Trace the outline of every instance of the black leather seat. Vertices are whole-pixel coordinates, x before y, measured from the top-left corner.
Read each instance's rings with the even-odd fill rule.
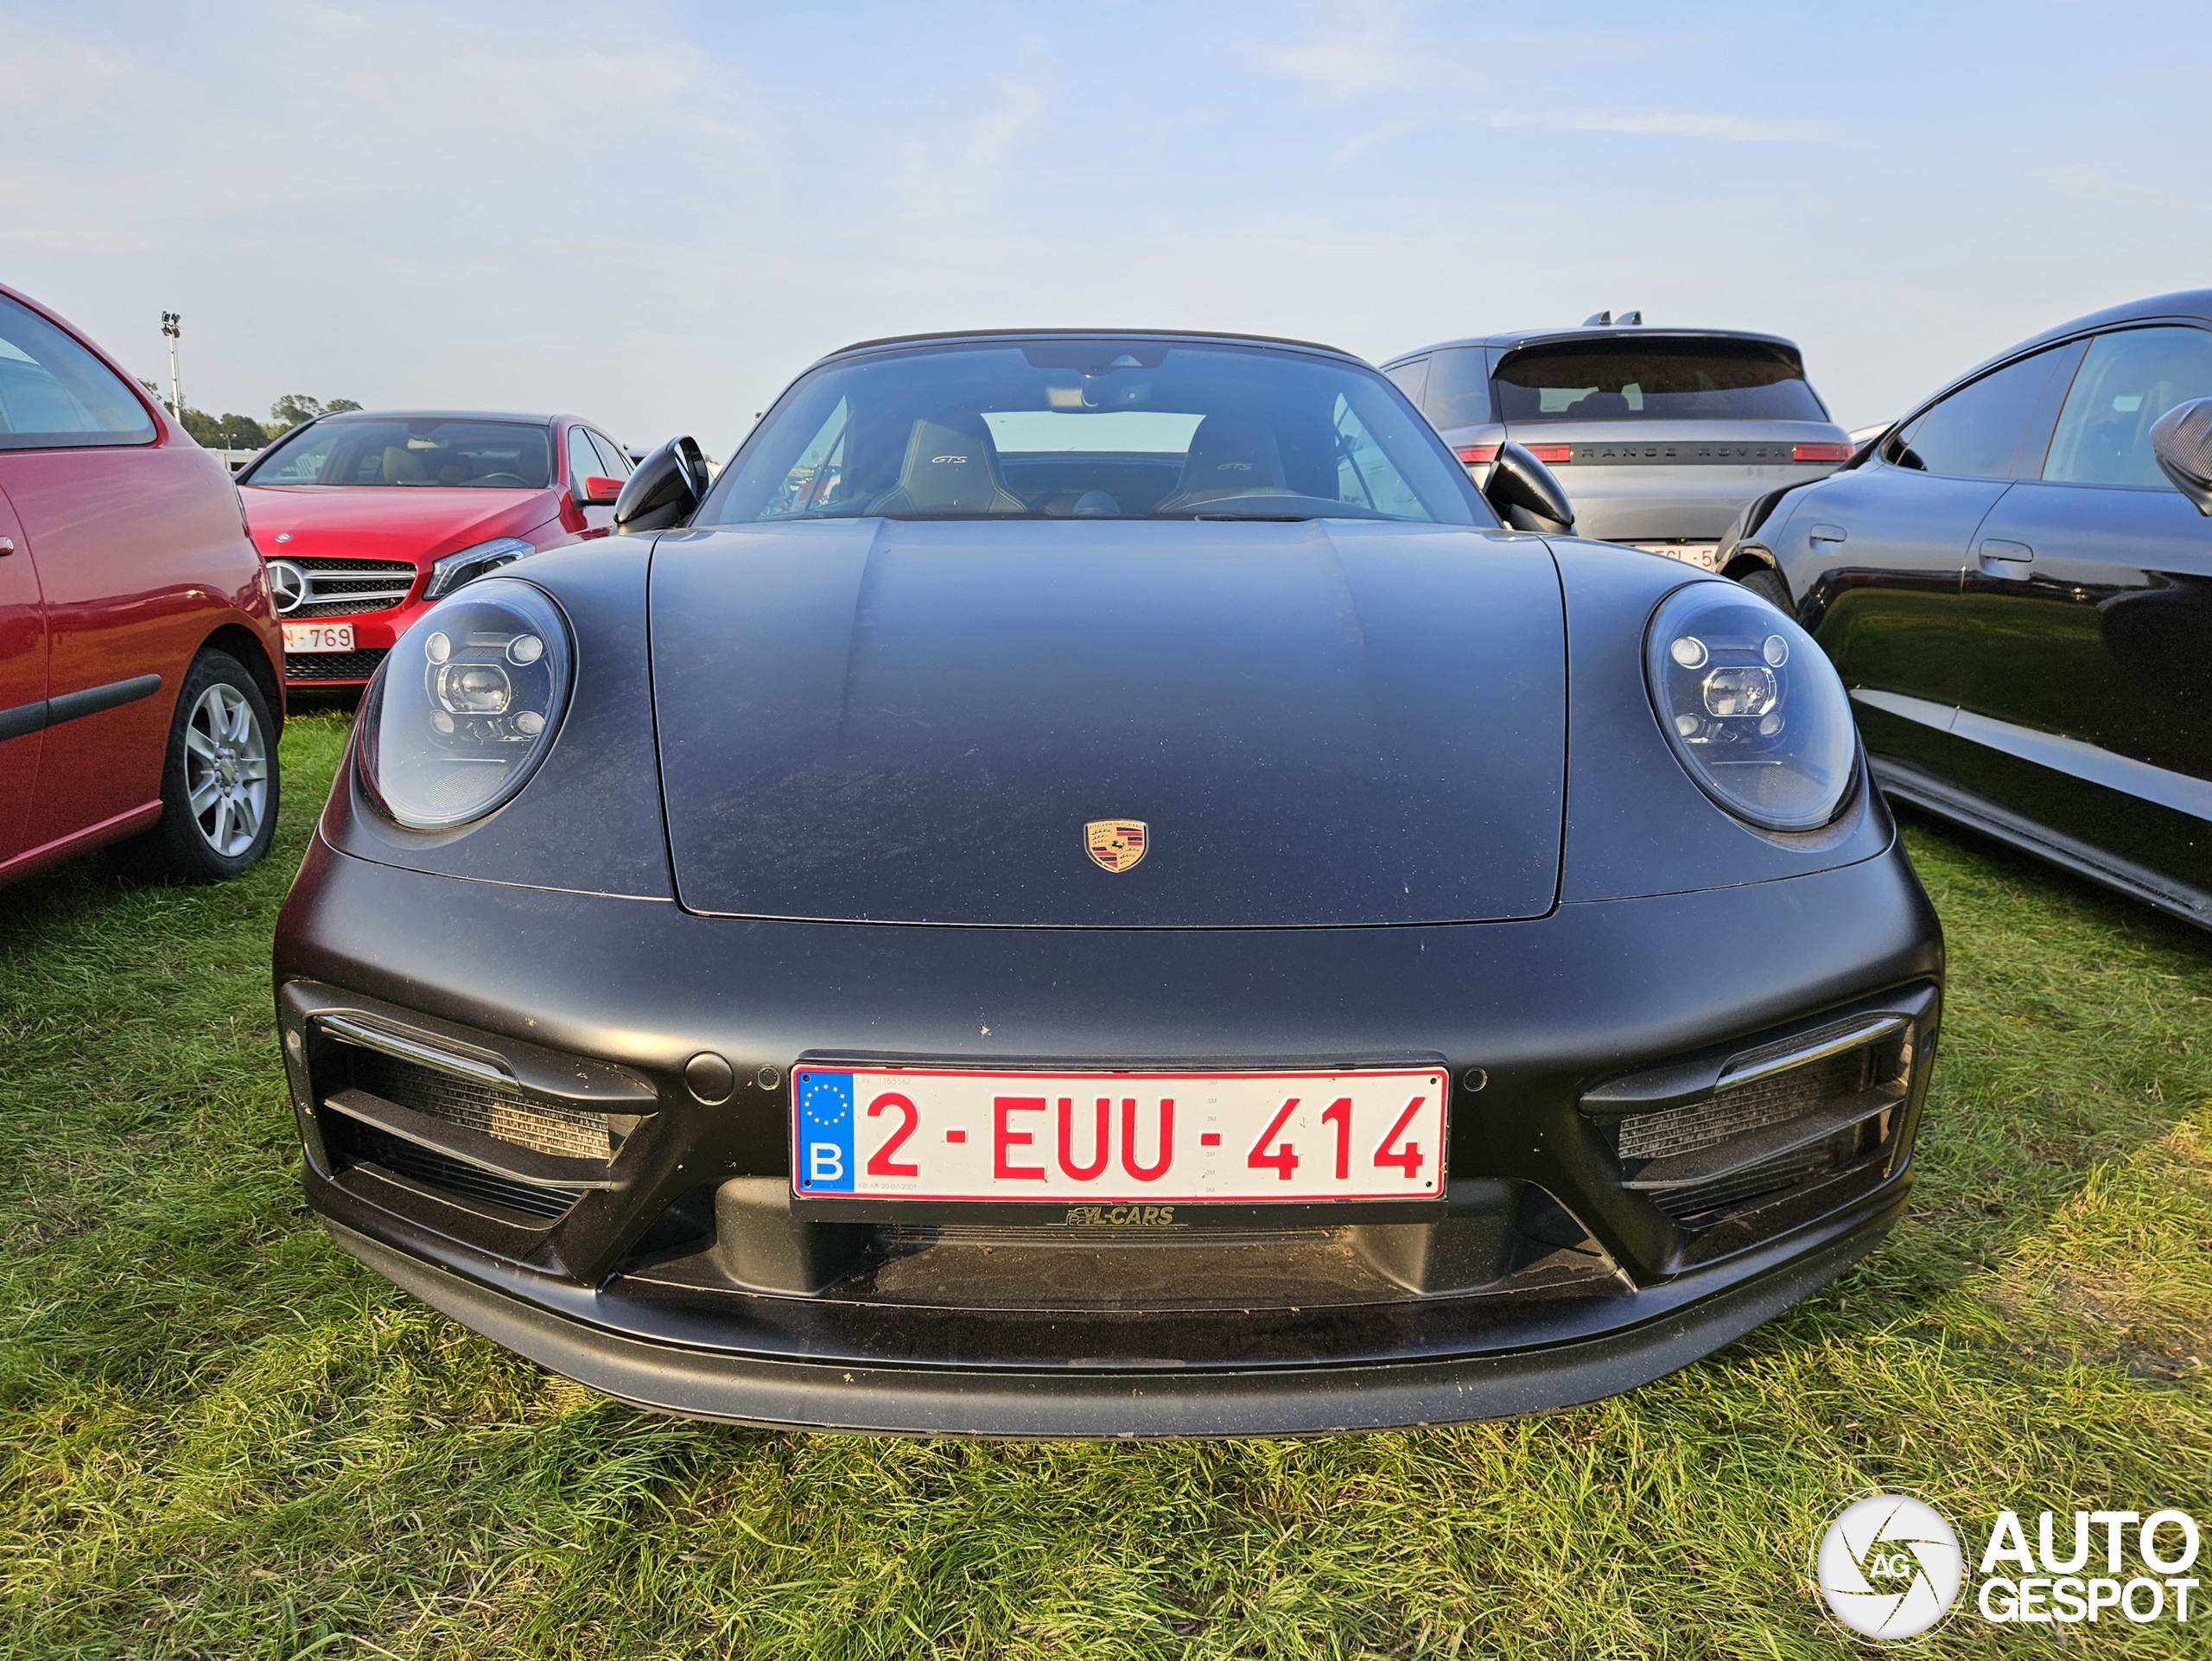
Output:
[[[1194,431],[1177,487],[1154,511],[1171,512],[1231,497],[1289,494],[1279,445],[1271,423],[1252,417],[1217,412],[1206,417]]]
[[[870,515],[990,513],[1022,513],[1027,511],[1025,502],[1005,489],[998,474],[995,448],[980,427],[971,432],[925,418],[914,420],[896,486],[868,506]]]

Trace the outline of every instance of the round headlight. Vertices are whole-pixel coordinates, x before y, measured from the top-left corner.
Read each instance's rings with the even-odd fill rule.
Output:
[[[1691,776],[1723,807],[1751,824],[1774,831],[1818,830],[1834,818],[1851,787],[1856,763],[1856,736],[1847,695],[1827,658],[1797,624],[1772,606],[1731,582],[1706,580],[1677,589],[1661,604],[1651,620],[1645,646],[1646,675],[1656,710],[1675,750]]]
[[[364,783],[384,811],[402,826],[421,830],[444,830],[483,818],[518,792],[553,742],[569,692],[572,655],[567,623],[549,597],[530,583],[490,577],[472,584],[423,614],[391,650],[364,701],[359,750]]]

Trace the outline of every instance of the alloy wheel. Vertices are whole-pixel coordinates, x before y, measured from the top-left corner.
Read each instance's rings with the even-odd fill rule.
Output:
[[[194,707],[185,731],[186,786],[191,814],[203,840],[219,856],[232,859],[250,850],[260,833],[267,809],[269,767],[264,735],[251,703],[237,688],[219,683],[206,689]]]

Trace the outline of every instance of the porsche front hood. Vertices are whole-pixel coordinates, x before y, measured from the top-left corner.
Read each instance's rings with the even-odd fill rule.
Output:
[[[1463,530],[1368,523],[857,522],[674,532],[655,549],[650,602],[655,716],[678,897],[696,911],[742,916],[968,925],[1131,927],[1367,925],[1536,917],[1554,906],[1560,869],[1567,707],[1561,598],[1554,563],[1541,541]],[[1143,855],[1106,869],[1087,851],[1086,824],[1109,819],[1143,824]]]

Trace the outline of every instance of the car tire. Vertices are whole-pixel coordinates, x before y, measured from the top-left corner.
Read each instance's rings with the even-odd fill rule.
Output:
[[[264,691],[244,665],[226,652],[209,648],[194,659],[180,690],[162,773],[162,817],[152,829],[111,849],[111,860],[126,877],[145,882],[207,883],[229,880],[248,870],[266,855],[273,837],[280,797],[276,731]]]
[[[1763,566],[1736,579],[1740,585],[1756,594],[1786,614],[1792,614],[1793,610],[1787,586],[1778,574]]]

